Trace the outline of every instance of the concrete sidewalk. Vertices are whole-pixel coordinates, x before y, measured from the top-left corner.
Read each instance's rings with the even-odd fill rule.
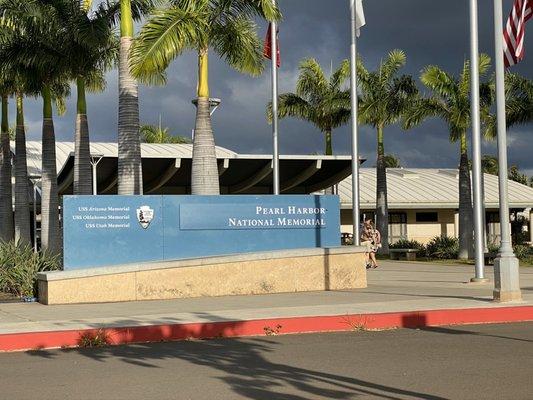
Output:
[[[120,303],[46,306],[36,303],[0,303],[0,350],[2,350],[2,335],[42,332],[79,331],[90,329],[161,326],[170,326],[184,324],[206,324],[309,317],[349,316],[361,316],[388,313],[409,313],[432,310],[459,310],[478,309],[495,310],[510,306],[533,311],[533,268],[521,268],[523,302],[501,304],[492,302],[493,283],[483,284],[466,284],[473,275],[473,266],[382,261],[380,268],[368,271],[369,287],[352,291],[303,293],[187,299]],[[491,279],[493,273],[491,268],[487,268],[486,275]],[[525,313],[524,320],[529,319]]]

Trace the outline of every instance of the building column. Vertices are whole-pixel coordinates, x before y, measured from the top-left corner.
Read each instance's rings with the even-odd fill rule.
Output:
[[[533,207],[531,210],[530,208],[529,223],[529,234],[530,238],[529,241],[531,246],[533,246]]]

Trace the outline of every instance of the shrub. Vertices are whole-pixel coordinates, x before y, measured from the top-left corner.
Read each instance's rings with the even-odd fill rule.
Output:
[[[488,243],[487,248],[488,252],[491,253],[497,254],[499,251],[499,244],[497,244],[493,242],[494,243]]]
[[[37,297],[37,273],[45,271],[59,270],[61,267],[59,256],[54,256],[47,252],[41,252],[35,253],[30,245],[15,244],[14,242],[0,243],[0,291],[24,297]]]
[[[389,244],[389,248],[394,249],[415,249],[420,251],[416,254],[419,256],[425,256],[426,250],[425,246],[421,243],[415,240],[402,239],[390,245]]]
[[[521,260],[525,260],[529,258],[533,257],[533,248],[529,246],[525,245],[517,245],[513,247],[514,252],[517,258]]]
[[[427,244],[426,249],[427,257],[437,259],[454,259],[458,258],[459,252],[459,241],[457,238],[447,237],[449,236],[438,236],[434,238]]]

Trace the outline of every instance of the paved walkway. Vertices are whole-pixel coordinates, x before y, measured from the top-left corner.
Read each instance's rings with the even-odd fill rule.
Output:
[[[508,307],[510,303],[500,304],[491,301],[493,284],[465,284],[473,275],[473,266],[396,262],[382,261],[380,269],[369,271],[369,288],[351,291],[298,293],[267,295],[188,299],[121,303],[45,306],[35,303],[0,303],[0,335],[5,334],[127,327],[259,320],[281,318],[354,315],[416,311]],[[524,301],[513,305],[533,306],[533,268],[521,268],[521,283]],[[491,268],[487,268],[486,275],[491,278],[493,273]]]
[[[533,322],[516,324],[440,327],[383,331],[274,336],[231,340],[184,341],[176,343],[148,343],[100,348],[68,350],[45,350],[22,353],[0,354],[1,397],[10,400],[53,400],[64,399],[87,400],[103,399],[124,400],[214,399],[219,400],[309,400],[314,399],[363,400],[451,400],[524,400],[532,398],[533,386],[531,375],[533,368]]]

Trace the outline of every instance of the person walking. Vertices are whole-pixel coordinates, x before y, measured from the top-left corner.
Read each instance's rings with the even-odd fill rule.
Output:
[[[378,267],[376,256],[377,251],[381,246],[381,236],[380,232],[376,229],[372,219],[369,218],[364,221],[361,233],[361,245],[367,246],[368,250],[366,254],[366,268],[368,269],[372,268],[374,269]]]

